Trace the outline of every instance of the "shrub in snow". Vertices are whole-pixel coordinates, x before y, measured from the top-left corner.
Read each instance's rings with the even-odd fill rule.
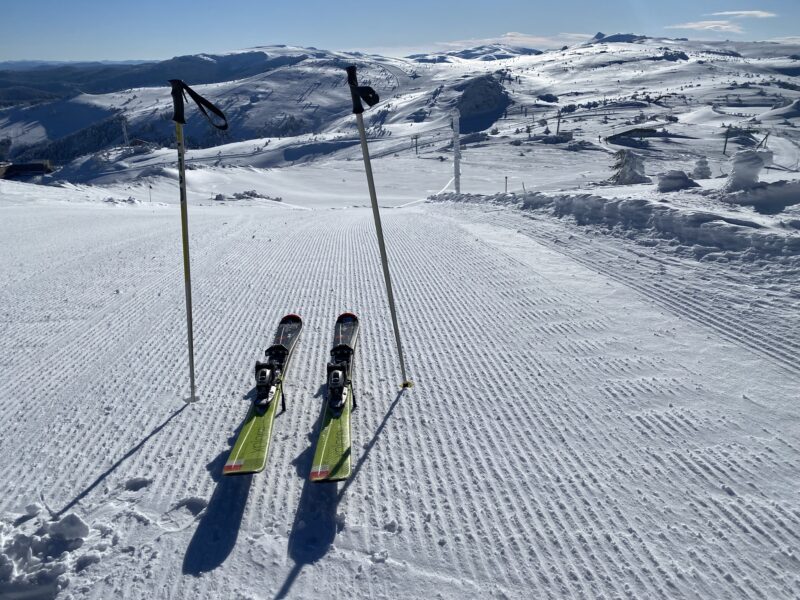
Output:
[[[615,155],[616,161],[613,167],[614,173],[609,180],[613,184],[625,185],[643,183],[648,183],[652,180],[644,174],[644,162],[642,157],[629,150],[619,150]]]
[[[695,179],[706,179],[711,178],[711,171],[706,158],[702,157],[697,160],[694,169],[691,174],[691,177]]]
[[[727,180],[723,189],[727,192],[732,192],[751,189],[757,186],[759,173],[763,167],[772,163],[773,155],[771,151],[763,150],[759,151],[755,150],[743,150],[736,153],[732,158],[732,170]]]
[[[683,171],[677,170],[671,170],[659,177],[658,186],[658,192],[668,192],[682,190],[700,186]]]

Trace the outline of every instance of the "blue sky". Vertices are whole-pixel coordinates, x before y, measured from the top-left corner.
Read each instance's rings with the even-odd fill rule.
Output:
[[[543,2],[516,0],[469,1],[405,0],[391,2],[336,0],[319,1],[225,0],[125,0],[42,0],[23,2],[7,0],[0,3],[0,60],[90,60],[163,59],[182,54],[209,53],[280,43],[338,50],[358,49],[396,55],[429,50],[443,50],[497,40],[540,48],[576,42],[599,31],[609,34],[619,32],[698,39],[764,40],[800,37],[800,0],[765,0],[749,2],[734,0],[554,0]]]

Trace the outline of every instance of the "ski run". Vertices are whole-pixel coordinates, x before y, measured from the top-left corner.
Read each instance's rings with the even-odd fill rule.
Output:
[[[241,599],[283,598],[712,599],[778,600],[800,597],[800,297],[796,204],[777,215],[714,200],[725,179],[703,179],[703,191],[659,193],[653,183],[593,185],[611,175],[612,152],[511,144],[494,136],[463,148],[461,193],[453,192],[449,121],[432,134],[417,157],[399,123],[395,135],[370,144],[410,387],[404,389],[360,150],[353,144],[295,163],[269,163],[279,139],[248,165],[243,143],[187,151],[189,216],[197,402],[185,403],[189,382],[175,148],[81,159],[65,168],[74,179],[51,185],[0,180],[0,493],[0,598],[106,599],[110,598]],[[626,66],[597,66],[605,54],[585,49],[494,61],[522,74],[515,98],[528,94],[531,74],[562,95],[583,75],[578,91],[626,86]],[[694,138],[648,153],[649,172],[688,168],[698,154],[708,156],[716,175],[728,167],[714,114],[689,103],[675,107],[674,128]],[[484,60],[459,59],[452,64],[418,66],[421,76],[386,94],[386,100],[417,111],[420,95],[486,68]],[[701,94],[724,93],[707,66],[729,64],[686,43]],[[250,468],[235,446],[251,420],[268,417],[256,454],[267,461]],[[797,136],[788,125],[774,134],[775,162],[792,167],[800,153]],[[382,74],[401,80],[400,59],[387,59],[382,68],[364,66],[379,94]],[[652,63],[666,89],[684,84],[673,64]],[[656,52],[657,43],[607,45],[611,53]],[[169,89],[140,91],[131,108],[159,94],[165,111]],[[587,139],[597,139],[602,116],[584,114]],[[502,137],[521,127],[513,115],[496,121]],[[796,180],[796,172],[768,172],[761,181]],[[571,60],[586,72],[563,75],[558,61]],[[353,116],[342,92],[342,121]],[[252,188],[264,195],[233,197]]]

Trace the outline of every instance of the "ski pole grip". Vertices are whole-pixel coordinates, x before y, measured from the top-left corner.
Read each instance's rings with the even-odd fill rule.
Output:
[[[185,86],[184,81],[177,79],[168,80],[172,87],[171,93],[173,102],[173,113],[172,120],[176,122],[176,123],[185,124],[184,105],[183,91]]]
[[[356,66],[353,65],[346,67],[348,83],[350,89],[353,105],[353,114],[360,114],[364,112],[364,110],[358,91],[358,86],[356,70]]]

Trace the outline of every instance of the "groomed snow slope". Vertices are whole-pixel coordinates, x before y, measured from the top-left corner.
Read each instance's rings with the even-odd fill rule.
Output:
[[[771,336],[769,321],[760,325],[761,342],[723,335],[701,294],[714,289],[696,262],[655,270],[616,238],[577,241],[569,253],[542,239],[537,224],[511,208],[426,204],[383,211],[409,367],[417,386],[401,394],[370,209],[349,207],[297,210],[277,204],[191,206],[196,350],[201,403],[186,406],[181,399],[188,389],[178,207],[81,204],[82,195],[65,189],[73,204],[44,200],[34,205],[2,203],[0,410],[5,417],[0,445],[0,595],[10,597],[75,598],[641,598],[795,598],[800,592],[800,531],[797,369],[758,350]],[[252,392],[252,365],[285,312],[301,313],[306,324],[287,383],[289,410],[277,419],[267,471],[254,477],[222,479],[219,473]],[[345,485],[311,485],[307,480],[334,318],[344,310],[356,311],[363,323],[354,381],[360,402],[353,423],[355,474]],[[670,304],[662,289],[700,290]],[[733,334],[740,325],[727,322],[722,306],[719,321]],[[780,342],[797,354],[797,337]]]

